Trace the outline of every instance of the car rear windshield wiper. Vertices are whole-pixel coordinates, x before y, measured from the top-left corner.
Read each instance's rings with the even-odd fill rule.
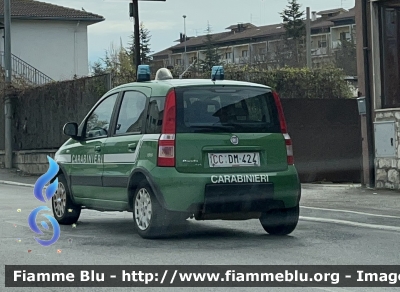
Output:
[[[234,130],[235,128],[234,126],[230,126],[216,125],[204,125],[200,126],[189,126],[189,128],[192,128],[199,129],[198,131],[204,130],[209,131],[217,130],[219,131],[226,132],[227,130],[230,131]]]

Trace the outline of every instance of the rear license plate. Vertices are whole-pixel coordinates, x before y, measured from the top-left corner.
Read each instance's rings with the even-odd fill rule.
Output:
[[[208,155],[210,167],[231,167],[252,166],[260,166],[260,158],[259,153],[209,153]]]

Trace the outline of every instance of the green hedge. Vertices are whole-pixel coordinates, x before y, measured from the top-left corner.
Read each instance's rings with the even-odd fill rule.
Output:
[[[252,82],[269,86],[276,90],[282,98],[318,98],[322,99],[337,98],[351,98],[352,96],[350,88],[346,80],[344,80],[345,74],[341,69],[333,68],[314,69],[302,68],[284,68],[273,70],[262,69],[252,66],[228,66],[224,65],[225,79]],[[202,78],[210,78],[210,73],[204,73]]]

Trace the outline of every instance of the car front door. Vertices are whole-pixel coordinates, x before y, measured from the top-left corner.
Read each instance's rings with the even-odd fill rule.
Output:
[[[104,155],[103,182],[104,189],[102,198],[107,206],[116,210],[125,209],[127,202],[127,190],[128,180],[131,170],[136,164],[138,151],[140,146],[139,142],[143,135],[147,110],[147,102],[148,98],[151,94],[151,88],[143,88],[124,91],[119,105],[119,109],[109,137],[105,140],[102,150]]]
[[[101,191],[102,186],[103,156],[103,145],[108,135],[109,128],[111,121],[114,108],[118,97],[118,93],[114,93],[106,97],[93,108],[85,120],[82,135],[82,139],[69,149],[71,156],[71,188],[75,198],[79,198],[80,201],[84,200],[84,204],[88,206],[92,206],[96,198]]]

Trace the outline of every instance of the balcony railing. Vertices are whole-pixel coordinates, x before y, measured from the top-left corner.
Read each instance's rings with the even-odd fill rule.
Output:
[[[29,64],[18,57],[12,54],[11,58],[12,70],[12,78],[22,78],[29,83],[36,85],[41,85],[46,84],[53,81],[53,79]],[[4,53],[2,50],[0,53],[0,65],[3,69],[5,66]]]
[[[311,50],[311,54],[312,56],[316,56],[327,55],[328,54],[328,50],[327,47],[320,47],[322,48],[313,49]]]

